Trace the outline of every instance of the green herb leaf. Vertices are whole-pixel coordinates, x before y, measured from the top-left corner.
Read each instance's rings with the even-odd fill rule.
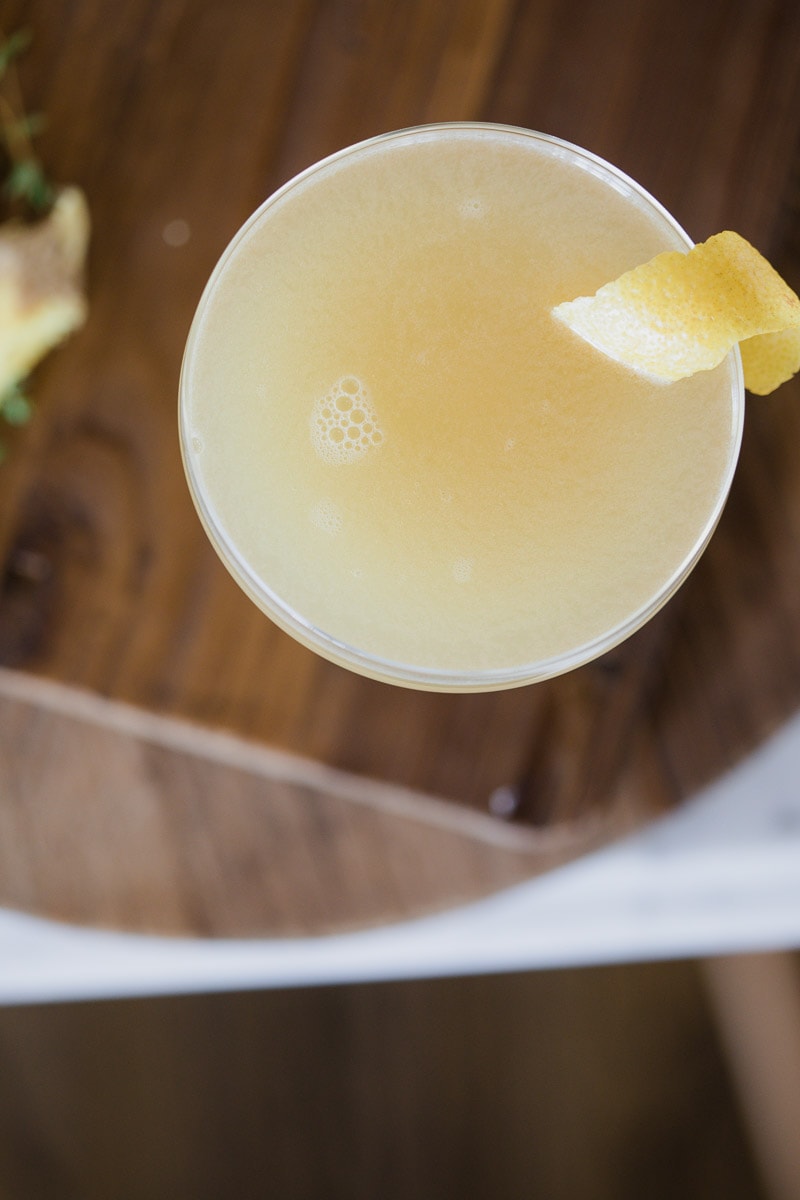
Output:
[[[25,158],[13,164],[7,177],[4,188],[7,198],[11,201],[22,200],[28,203],[36,213],[43,212],[51,206],[54,196],[53,189],[47,180],[41,166],[35,158]]]
[[[47,128],[47,119],[45,114],[41,113],[30,113],[22,116],[16,123],[14,127],[14,132],[29,138],[35,137],[41,134]]]
[[[32,40],[32,31],[28,29],[21,29],[16,31],[0,44],[0,79],[4,75],[9,65],[27,49]]]
[[[29,420],[32,414],[32,404],[17,383],[7,390],[0,401],[0,412],[7,423],[13,426],[22,426]]]

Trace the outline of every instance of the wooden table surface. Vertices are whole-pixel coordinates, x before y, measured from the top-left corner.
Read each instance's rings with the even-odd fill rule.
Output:
[[[798,707],[800,697],[800,392],[795,381],[768,399],[749,399],[742,458],[729,504],[710,548],[683,591],[645,630],[597,663],[547,684],[480,696],[427,695],[363,680],[313,656],[276,629],[236,588],[206,542],[183,481],[176,434],[177,380],[187,329],[206,278],[231,235],[262,199],[296,171],[346,144],[391,129],[435,120],[478,119],[533,127],[581,144],[620,166],[659,198],[697,241],[727,226],[747,236],[800,288],[800,8],[794,0],[125,0],[3,0],[0,21],[5,31],[29,25],[35,40],[19,71],[28,106],[49,116],[39,149],[52,177],[84,187],[93,215],[89,324],[36,372],[34,422],[13,437],[0,486],[0,903],[71,920],[123,928],[219,935],[311,932],[370,924],[461,902],[531,875],[678,803],[747,754]]]

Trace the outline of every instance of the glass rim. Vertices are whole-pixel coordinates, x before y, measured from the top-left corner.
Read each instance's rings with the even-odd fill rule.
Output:
[[[303,169],[270,194],[241,225],[219,258],[203,290],[190,327],[180,372],[178,414],[180,448],[185,474],[197,513],[214,549],[242,590],[274,623],[306,647],[334,663],[380,681],[428,691],[469,692],[501,690],[543,681],[584,665],[625,641],[661,609],[686,580],[710,541],[726,503],[735,472],[743,436],[745,401],[742,367],[738,346],[725,359],[732,371],[731,388],[732,428],[728,458],[714,502],[699,535],[675,570],[647,602],[604,633],[559,654],[510,667],[492,667],[474,670],[434,668],[391,660],[362,650],[316,626],[277,594],[248,564],[219,522],[192,463],[189,445],[191,435],[187,426],[187,398],[190,391],[194,349],[207,308],[218,281],[242,241],[271,207],[315,174],[341,160],[383,143],[462,131],[504,134],[539,143],[638,199],[670,228],[688,250],[696,244],[669,211],[632,177],[594,153],[558,137],[514,125],[475,121],[455,121],[425,124],[387,132],[344,147]]]

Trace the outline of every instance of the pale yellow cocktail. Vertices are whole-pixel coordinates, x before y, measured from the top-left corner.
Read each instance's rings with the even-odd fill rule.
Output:
[[[594,289],[663,250],[691,245],[670,217],[629,180],[586,152],[526,131],[486,125],[448,125],[403,131],[351,148],[309,170],[268,200],[235,238],[208,284],[192,329],[182,375],[181,434],[185,465],[198,510],[221,556],[245,590],[275,621],[318,652],[366,674],[414,686],[459,690],[509,686],[553,675],[592,658],[625,637],[658,608],[688,573],[713,530],[730,485],[741,435],[743,396],[738,356],[680,383],[659,385],[605,358],[552,317],[554,305]]]

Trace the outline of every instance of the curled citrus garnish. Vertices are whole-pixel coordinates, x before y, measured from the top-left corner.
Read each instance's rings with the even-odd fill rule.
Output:
[[[762,396],[774,390],[800,369],[800,299],[760,253],[736,233],[725,230],[687,252],[667,251],[600,288],[595,295],[561,303],[552,313],[585,340],[616,361],[667,383],[717,366],[738,342],[741,348],[746,388]]]

